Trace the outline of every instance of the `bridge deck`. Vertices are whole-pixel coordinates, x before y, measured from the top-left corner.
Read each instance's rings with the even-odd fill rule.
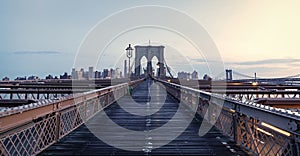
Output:
[[[123,97],[117,102],[111,105],[88,121],[87,125],[83,125],[78,128],[65,137],[42,152],[41,155],[99,155],[165,155],[163,154],[187,155],[247,155],[226,136],[221,133],[214,127],[205,135],[201,137],[198,134],[202,119],[198,117],[193,119],[187,128],[175,139],[162,147],[154,149],[153,147],[158,146],[174,134],[180,124],[176,125],[176,123],[187,119],[190,115],[189,113],[179,112],[179,116],[174,115],[177,111],[179,107],[178,101],[171,96],[165,93],[161,87],[156,84],[149,81],[145,81],[136,88],[133,93],[132,96],[135,101],[139,103],[138,105],[125,107],[130,101],[130,96]],[[139,136],[135,137],[130,136],[129,132],[115,132],[112,124],[108,122],[104,121],[105,116],[104,112],[113,121],[119,125],[130,130],[138,131],[145,134],[143,138],[138,140]],[[98,139],[91,131],[95,132],[96,135],[100,133],[104,134],[109,137],[119,145],[124,147],[129,146],[128,143],[132,142],[131,146],[136,146],[136,148],[130,147],[138,151],[129,151],[113,147]],[[157,108],[157,104],[161,104],[162,98],[165,98],[163,106],[155,114],[142,116],[130,114],[127,111],[135,113],[142,112],[148,112]],[[157,135],[152,134],[150,132],[166,124],[172,117],[175,122],[175,124],[170,124],[167,130]],[[152,86],[150,90],[148,86]],[[127,110],[126,112],[123,108]]]

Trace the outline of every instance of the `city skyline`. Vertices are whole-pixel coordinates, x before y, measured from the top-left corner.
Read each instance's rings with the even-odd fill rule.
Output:
[[[58,75],[66,71],[71,72],[78,47],[88,32],[100,21],[121,10],[138,6],[151,5],[174,8],[190,16],[206,29],[213,39],[218,48],[226,69],[231,69],[249,75],[257,73],[259,77],[284,77],[300,73],[300,59],[298,41],[300,41],[300,22],[296,19],[300,14],[299,8],[300,2],[296,1],[247,1],[242,2],[233,0],[225,2],[207,1],[192,1],[188,3],[180,1],[100,1],[79,1],[75,2],[71,1],[58,2],[52,1],[37,1],[17,2],[1,1],[0,18],[2,24],[0,29],[1,35],[0,59],[2,64],[0,68],[0,77],[15,77],[29,75],[45,76],[49,74]],[[116,64],[106,63],[118,56],[120,60],[125,58],[118,53],[125,53],[124,49],[129,42],[135,45],[147,45],[150,38],[152,45],[166,45],[166,60],[176,72],[197,70],[200,77],[208,71],[204,65],[205,61],[202,57],[194,57],[193,50],[189,46],[177,44],[180,40],[172,40],[173,34],[167,33],[160,30],[151,30],[151,34],[147,34],[142,30],[138,30],[129,36],[123,36],[123,42],[117,41],[111,45],[118,48],[108,47],[107,53],[116,53],[109,56],[107,62],[103,61],[96,68],[115,68]],[[192,63],[192,67],[180,65],[179,55],[185,55],[186,62]],[[172,44],[165,42],[168,40],[179,47],[178,49],[172,49]],[[159,33],[163,33],[161,40],[157,37]],[[175,50],[182,52],[176,54]],[[130,21],[134,22],[134,16]],[[136,35],[141,34],[142,38]]]
[[[124,59],[124,64],[123,69],[118,67],[114,69],[112,68],[97,69],[91,66],[86,69],[84,68],[77,68],[79,69],[73,68],[72,67],[71,72],[64,71],[62,75],[54,75],[50,73],[46,74],[48,75],[41,76],[30,74],[25,75],[16,77],[8,77],[6,76],[2,78],[2,81],[19,80],[34,80],[55,79],[77,79],[81,80],[86,79],[105,79],[124,78],[128,76],[126,72],[128,72],[127,66],[126,62],[128,61]],[[176,74],[176,78],[181,79],[199,79],[199,75],[197,71],[195,70],[191,72],[189,71],[180,71]],[[141,73],[143,75],[144,75],[146,71],[144,71],[146,67],[144,63],[142,63],[141,69],[143,69]],[[157,74],[157,70],[153,69],[153,74],[155,75]],[[169,73],[167,76],[170,77]],[[130,72],[133,74],[133,71]],[[155,66],[151,67],[155,68]]]
[[[2,78],[2,81],[19,80],[36,80],[55,79],[77,79],[81,80],[88,79],[107,79],[124,78],[124,75],[120,68],[105,68],[101,70],[102,69],[94,69],[94,67],[88,67],[88,69],[82,68],[77,68],[79,69],[73,68],[72,67],[71,72],[66,72],[68,71],[62,72],[62,75],[59,74],[57,75],[49,73],[46,75],[41,76],[32,74],[30,74],[14,77],[10,77],[6,76]]]

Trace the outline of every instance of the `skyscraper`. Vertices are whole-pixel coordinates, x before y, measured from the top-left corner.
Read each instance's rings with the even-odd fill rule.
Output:
[[[72,79],[78,79],[76,70],[74,69],[76,68],[72,68],[72,72],[71,73]]]
[[[192,79],[198,79],[198,72],[194,70],[192,74]]]
[[[107,78],[108,77],[108,73],[109,73],[108,69],[103,69],[102,76],[103,78]]]
[[[121,78],[120,71],[121,73],[120,68],[116,68],[115,73],[115,74],[114,78],[118,78],[116,79]]]
[[[125,58],[124,63],[124,78],[127,78],[127,60]]]
[[[88,75],[88,79],[90,79],[94,78],[94,75],[93,77],[94,73],[93,67],[89,67]]]

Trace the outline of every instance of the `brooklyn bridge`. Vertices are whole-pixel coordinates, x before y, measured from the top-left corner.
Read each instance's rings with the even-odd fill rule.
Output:
[[[170,72],[164,57],[164,46],[135,46],[134,68],[132,71],[129,59],[129,72],[127,78],[115,79],[67,80],[13,81],[0,83],[0,155],[168,155],[172,154],[177,155],[299,155],[300,119],[300,85],[289,83],[299,81],[297,76],[284,78],[272,79],[247,78],[238,80],[204,80],[180,79],[174,78]],[[140,61],[143,56],[150,60],[154,57],[158,57],[157,74],[153,74],[152,63],[148,61],[146,71],[142,74]]]

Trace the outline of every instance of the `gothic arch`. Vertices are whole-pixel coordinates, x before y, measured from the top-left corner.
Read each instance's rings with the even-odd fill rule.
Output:
[[[142,74],[144,69],[147,69],[147,65],[148,59],[144,56],[142,56],[140,60],[140,62],[141,74]]]

